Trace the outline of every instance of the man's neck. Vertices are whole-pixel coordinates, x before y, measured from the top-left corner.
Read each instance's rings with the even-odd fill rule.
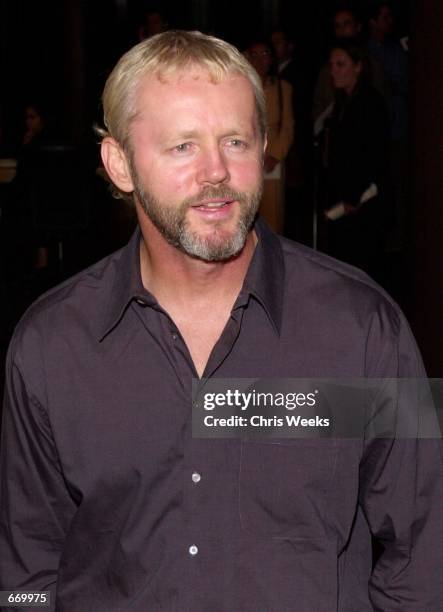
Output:
[[[171,318],[180,332],[188,349],[198,376],[203,376],[211,353],[231,315],[232,309],[240,291],[257,243],[257,237],[253,230],[249,233],[244,247],[238,256],[225,262],[207,262],[192,258],[167,242],[150,221],[141,221],[142,239],[140,246],[141,273],[143,284],[155,297]]]

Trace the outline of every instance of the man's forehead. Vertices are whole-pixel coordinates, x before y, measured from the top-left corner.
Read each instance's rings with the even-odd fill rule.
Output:
[[[179,69],[172,71],[150,73],[141,78],[135,98],[135,116],[145,115],[148,108],[155,109],[156,114],[162,108],[168,115],[175,109],[187,109],[194,102],[200,105],[204,99],[209,106],[223,99],[225,111],[242,108],[245,113],[250,108],[255,107],[254,91],[251,83],[247,77],[237,72],[229,72],[220,76],[214,75],[207,69],[192,66],[188,68]]]
[[[133,121],[148,120],[156,131],[165,130],[164,119],[159,123],[160,116],[167,121],[167,130],[171,131],[177,128],[177,122],[184,129],[190,131],[195,128],[195,123],[213,124],[220,121],[220,117],[225,117],[225,123],[230,122],[238,126],[248,124],[252,120],[255,124],[257,120],[256,106],[252,84],[246,76],[233,71],[215,79],[208,69],[193,66],[185,69],[179,69],[165,73],[150,73],[141,78],[135,102],[135,110]]]
[[[145,75],[141,78],[140,84],[142,88],[156,87],[163,85],[167,87],[185,85],[192,86],[193,82],[199,85],[202,83],[216,85],[231,82],[243,82],[250,85],[249,79],[244,75],[235,70],[227,71],[218,71],[197,65],[188,65],[190,66],[175,68],[164,68]]]

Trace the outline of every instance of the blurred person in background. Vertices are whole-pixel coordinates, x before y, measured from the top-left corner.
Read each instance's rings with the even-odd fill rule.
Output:
[[[152,36],[165,31],[169,29],[169,25],[168,20],[161,8],[160,5],[151,5],[146,8],[142,15],[138,29],[138,40],[140,42]]]
[[[30,103],[25,110],[25,131],[23,137],[22,144],[25,146],[32,143],[36,144],[43,130],[45,123],[44,113],[41,106],[38,104]]]
[[[407,54],[400,43],[392,38],[394,27],[394,18],[389,3],[381,2],[373,6],[369,14],[369,38],[367,47],[371,56],[382,65],[390,86],[391,93],[390,104],[390,122],[391,126],[390,133],[391,141],[403,141],[407,133],[408,111],[407,101],[408,87],[408,75]]]
[[[264,158],[265,177],[262,200],[260,206],[260,213],[276,232],[282,233],[284,220],[284,161],[287,155],[293,139],[294,121],[292,103],[292,88],[290,84],[276,75],[272,47],[265,39],[257,38],[249,44],[245,54],[261,78],[265,95],[267,115],[267,145]]]
[[[335,41],[347,40],[351,39],[358,42],[361,46],[365,46],[363,39],[363,26],[362,21],[354,9],[344,4],[333,13],[333,31]],[[321,116],[330,109],[334,101],[335,93],[334,84],[330,73],[329,60],[323,66],[319,74],[316,85],[314,95],[312,115],[314,122],[318,121]],[[368,63],[367,68],[374,86],[384,98],[388,101],[390,96],[389,84],[382,65],[377,59],[368,54]]]
[[[23,134],[17,161],[17,173],[11,189],[10,216],[8,220],[11,224],[10,237],[12,251],[20,251],[20,269],[13,272],[18,278],[22,278],[20,273],[24,272],[28,280],[41,285],[40,290],[47,288],[52,271],[51,252],[55,245],[53,232],[50,230],[52,210],[46,197],[36,197],[35,188],[35,179],[39,177],[48,149],[59,146],[61,142],[60,128],[55,118],[55,113],[45,100],[32,98],[25,104]]]
[[[388,121],[386,105],[383,98],[369,81],[366,51],[353,40],[335,44],[330,55],[330,71],[335,90],[334,106],[325,133],[325,159],[327,182],[327,205],[326,216],[329,221],[329,251],[331,255],[363,269],[374,277],[379,278],[385,221],[384,198],[384,188],[387,162],[386,149],[388,138]]]
[[[285,28],[279,27],[272,30],[271,39],[276,60],[277,73],[279,78],[291,84],[293,90],[292,96],[294,123],[294,138],[285,161],[285,213],[284,234],[290,237],[306,244],[311,244],[312,238],[312,195],[309,189],[310,179],[312,175],[312,131],[311,118],[312,82],[304,58],[298,50],[291,34]]]
[[[26,106],[25,113],[25,130],[22,142],[23,146],[21,160],[21,176],[19,172],[19,180],[23,180],[22,188],[24,197],[28,200],[26,204],[30,213],[33,230],[34,256],[33,266],[35,270],[47,270],[49,263],[49,243],[50,239],[47,232],[43,232],[36,229],[34,222],[40,211],[34,209],[31,202],[30,183],[34,165],[42,147],[50,143],[53,137],[51,122],[44,104],[38,101],[33,101]]]
[[[7,203],[4,207],[4,215],[2,232],[4,241],[7,245],[5,250],[9,255],[7,264],[9,280],[14,282],[23,276],[30,267],[36,270],[44,270],[48,265],[49,257],[47,236],[43,235],[34,228],[34,213],[31,195],[31,189],[32,177],[37,159],[41,149],[50,138],[51,129],[46,105],[38,99],[31,99],[25,104],[23,115],[23,128],[20,147],[17,153],[17,172],[10,189]]]
[[[388,251],[399,251],[403,246],[406,233],[409,186],[408,178],[409,174],[408,169],[409,142],[408,135],[408,55],[400,43],[394,38],[395,18],[389,3],[381,1],[371,5],[369,12],[369,33],[368,50],[372,58],[381,64],[388,80],[391,93],[389,100],[390,140],[389,147],[389,177],[392,205],[392,225],[386,246]]]

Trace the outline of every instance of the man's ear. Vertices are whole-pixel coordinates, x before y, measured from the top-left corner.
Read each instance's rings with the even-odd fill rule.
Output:
[[[113,137],[105,137],[101,143],[101,155],[103,164],[110,179],[121,191],[130,193],[130,192],[134,191],[134,187],[126,155],[121,147]]]

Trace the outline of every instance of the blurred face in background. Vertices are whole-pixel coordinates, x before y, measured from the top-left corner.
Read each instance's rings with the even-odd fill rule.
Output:
[[[272,32],[271,39],[275,54],[278,62],[282,62],[288,59],[292,56],[293,46],[291,42],[287,38],[286,34],[282,31],[277,31]]]
[[[383,37],[387,37],[392,33],[393,29],[393,25],[394,21],[391,9],[386,5],[381,7],[378,17],[375,19],[371,19],[371,26],[377,33]]]
[[[42,131],[43,127],[43,119],[41,115],[34,106],[28,106],[25,111],[25,129],[24,144],[28,143],[37,134]]]
[[[349,11],[345,10],[343,11],[339,11],[334,17],[334,31],[335,37],[339,39],[344,38],[354,38],[360,34],[361,29],[361,25],[356,19],[354,15]]]
[[[361,62],[355,62],[348,53],[341,49],[334,49],[331,53],[329,62],[331,75],[334,87],[339,90],[344,90],[349,96],[353,92],[358,81],[359,76],[361,72],[362,66]]]
[[[269,73],[272,63],[272,53],[270,48],[266,44],[262,43],[255,43],[248,49],[246,55],[248,59],[255,69],[261,78],[264,79]]]
[[[164,17],[157,11],[147,12],[144,19],[144,23],[139,29],[139,40],[141,41],[145,39],[165,31],[168,29],[168,23]]]

